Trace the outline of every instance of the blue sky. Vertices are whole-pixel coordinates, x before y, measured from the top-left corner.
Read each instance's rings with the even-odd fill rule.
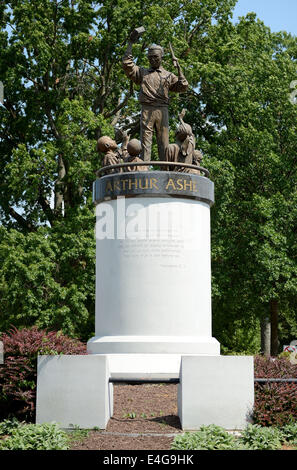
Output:
[[[269,26],[273,32],[284,30],[294,35],[297,35],[297,0],[238,0],[238,1],[233,14],[233,20],[237,20],[238,16],[245,16],[247,13],[252,11],[256,13],[258,18],[264,22],[266,26]]]

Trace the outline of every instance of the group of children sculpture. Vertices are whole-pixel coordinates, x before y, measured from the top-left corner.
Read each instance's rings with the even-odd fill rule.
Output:
[[[169,125],[168,114],[169,92],[183,92],[187,90],[188,83],[182,72],[179,64],[171,48],[173,61],[179,75],[166,71],[161,65],[164,52],[162,47],[158,45],[151,45],[148,50],[148,57],[150,68],[139,67],[134,61],[132,55],[132,45],[139,39],[139,31],[145,30],[139,27],[131,34],[123,61],[123,69],[129,79],[140,86],[139,101],[141,105],[140,140],[131,138],[124,132],[121,149],[116,142],[108,136],[103,136],[98,139],[97,147],[98,152],[103,154],[103,167],[113,166],[109,172],[146,171],[150,168],[148,163],[151,159],[151,152],[153,133],[156,132],[159,160],[168,162],[179,163],[175,166],[170,164],[169,170],[200,174],[199,170],[182,166],[182,164],[200,166],[202,155],[200,151],[195,149],[195,138],[190,125],[184,122],[185,109],[179,115],[179,124],[176,130],[176,143],[169,144]],[[125,163],[122,167],[117,165]],[[128,162],[134,164],[129,166]]]

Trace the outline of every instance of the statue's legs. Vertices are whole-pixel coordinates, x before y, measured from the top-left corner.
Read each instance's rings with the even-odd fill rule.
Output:
[[[156,130],[156,133],[158,148],[159,159],[165,161],[165,150],[169,144],[169,131],[168,108],[167,106],[161,107],[155,107],[146,105],[142,105],[141,122],[141,133],[142,153],[142,157],[144,161],[149,161],[151,158],[151,153],[152,141],[154,129]]]

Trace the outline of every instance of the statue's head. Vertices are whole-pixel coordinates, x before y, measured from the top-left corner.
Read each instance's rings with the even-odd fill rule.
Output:
[[[164,53],[164,51],[162,47],[158,45],[154,44],[150,46],[148,50],[148,57],[150,64],[153,69],[156,69],[160,67]]]
[[[130,156],[138,156],[141,152],[142,148],[141,143],[138,139],[131,139],[128,144],[127,146],[127,150]]]
[[[109,150],[115,150],[117,149],[117,145],[115,141],[108,136],[103,136],[99,138],[97,142],[97,151],[99,151],[103,153],[105,153]]]
[[[202,154],[199,150],[195,149],[193,153],[193,163],[199,164],[197,165],[199,166],[201,162],[201,161],[203,158]]]
[[[177,140],[183,142],[187,137],[192,135],[192,128],[189,124],[182,122],[177,128],[175,133]]]

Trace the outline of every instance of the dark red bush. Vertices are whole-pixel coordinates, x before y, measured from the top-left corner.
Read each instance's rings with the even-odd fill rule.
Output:
[[[297,383],[276,383],[264,384],[255,383],[255,403],[253,417],[255,423],[264,426],[278,425],[282,426],[292,421],[296,421],[297,417]],[[255,358],[255,377],[260,378],[297,378],[297,365],[291,364],[289,360],[285,358],[268,358],[257,356]]]
[[[14,328],[8,333],[2,334],[1,339],[4,345],[4,364],[0,366],[0,420],[6,418],[10,415],[16,416],[20,419],[30,421],[34,420],[35,416],[36,387],[37,373],[37,354],[87,354],[86,345],[79,341],[68,337],[59,332],[46,332],[35,327],[18,330]]]
[[[287,358],[267,358],[263,356],[255,356],[254,361],[255,377],[260,378],[297,378],[297,365],[292,365]]]

